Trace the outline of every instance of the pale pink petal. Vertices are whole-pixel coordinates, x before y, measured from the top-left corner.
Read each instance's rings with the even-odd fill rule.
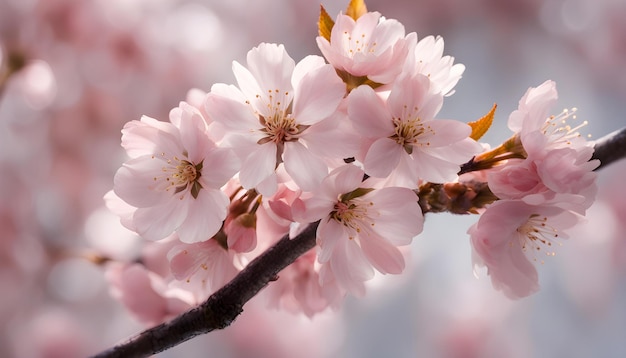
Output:
[[[254,113],[251,107],[240,101],[212,93],[209,93],[205,101],[205,109],[212,120],[220,123],[230,129],[236,131],[247,131],[254,128],[261,128],[257,117]]]
[[[365,26],[371,27],[373,22],[376,27],[376,31],[372,32],[372,36],[368,40],[372,43],[376,43],[376,46],[380,48],[385,48],[394,46],[398,41],[400,39],[404,38],[405,34],[405,28],[399,21],[392,19],[386,19],[383,21],[378,22],[377,16],[370,15],[371,19]],[[360,32],[361,16],[357,22],[357,27],[355,27],[354,32],[356,33]]]
[[[348,164],[335,169],[331,173],[328,179],[333,181],[331,185],[333,188],[332,193],[336,195],[348,193],[358,188],[362,181],[364,173],[363,170],[354,165]]]
[[[394,134],[394,128],[392,122],[392,115],[387,109],[385,103],[374,91],[370,86],[361,86],[351,91],[348,97],[348,114],[357,132],[364,136],[373,138],[388,137]]]
[[[493,269],[489,270],[492,282],[495,289],[500,290],[508,297],[514,299],[522,298],[539,291],[538,276],[537,271],[533,264],[529,261],[522,251],[514,247],[508,246],[502,254],[502,260],[506,260],[502,265],[497,262],[493,263]]]
[[[291,79],[292,85],[294,89],[300,87],[300,83],[305,76],[310,72],[314,71],[326,65],[323,57],[315,55],[309,55],[297,63],[294,69]]]
[[[272,115],[268,109],[264,104],[268,102],[266,96],[267,96],[266,89],[262,88],[257,79],[247,68],[235,61],[233,61],[232,69],[242,93],[245,99],[250,103],[252,107],[262,115],[267,116]]]
[[[185,243],[193,243],[207,240],[217,233],[226,217],[229,200],[225,193],[219,190],[204,188],[199,191],[197,198],[189,202],[187,217],[177,230],[180,240]]]
[[[336,198],[332,198],[316,196],[307,200],[304,207],[297,205],[293,207],[294,211],[293,213],[295,220],[299,222],[306,223],[313,222],[323,218],[331,212],[333,208]]]
[[[268,197],[274,195],[278,188],[278,179],[277,174],[273,173],[263,180],[256,186],[256,190],[263,196]]]
[[[420,142],[424,143],[428,143],[428,147],[434,147],[447,146],[451,144],[468,138],[471,133],[471,127],[468,125],[459,121],[453,120],[438,119],[427,121],[425,124],[433,131],[425,131],[420,137]]]
[[[180,139],[187,154],[187,159],[195,164],[203,160],[205,153],[215,148],[214,144],[209,138],[206,133],[206,124],[199,111],[182,101],[180,105],[181,110],[180,125]]]
[[[291,83],[291,77],[295,67],[295,62],[288,54],[282,44],[280,45],[265,43],[261,43],[259,46],[254,48],[247,53],[247,64],[250,72],[262,90],[279,89],[286,91],[292,90]],[[240,82],[238,77],[238,84],[249,99],[260,93],[248,92],[243,88],[244,83]]]
[[[354,129],[351,122],[348,117],[337,112],[331,116],[324,120],[309,128],[300,136],[300,140],[304,142],[311,152],[320,157],[337,158],[345,158],[354,157],[359,149],[359,136],[354,135]]]
[[[391,244],[384,238],[379,236],[372,232],[365,235],[361,235],[359,240],[365,256],[372,265],[380,272],[384,274],[400,274],[404,270],[405,264],[403,255],[397,247]]]
[[[188,201],[182,200],[172,197],[168,204],[164,205],[141,208],[138,208],[133,216],[133,220],[138,234],[148,240],[156,241],[165,238],[174,232],[183,222],[188,212]]]
[[[335,251],[335,247],[340,240],[348,240],[348,237],[345,235],[343,226],[336,221],[323,219],[319,224],[316,235],[317,239],[317,243],[320,248],[318,252],[318,259],[320,263],[325,263],[331,258]]]
[[[196,273],[207,260],[208,256],[207,251],[203,245],[199,244],[185,244],[183,245],[179,245],[171,249],[167,254],[168,259],[170,263],[170,268],[173,276],[178,280],[186,280]]]
[[[329,261],[338,283],[344,288],[356,296],[361,297],[365,295],[365,289],[364,282],[373,278],[374,272],[358,244],[353,240],[341,240],[336,247],[336,253]]]
[[[397,167],[404,148],[390,138],[380,138],[374,142],[367,152],[364,163],[365,172],[369,175],[380,178],[385,178]]]
[[[113,295],[117,297],[122,303],[138,320],[147,324],[156,324],[161,322],[166,319],[169,313],[167,307],[166,299],[153,287],[153,281],[158,279],[141,265],[137,264],[117,267],[110,268],[107,273],[107,279],[111,285]]]
[[[442,183],[455,181],[457,178],[457,173],[460,169],[460,165],[450,162],[445,159],[443,159],[433,156],[426,152],[414,151],[411,156],[413,160],[412,165],[422,180],[437,183]]]
[[[105,194],[103,198],[105,202],[106,207],[112,212],[120,217],[120,221],[122,225],[132,231],[136,231],[135,227],[132,220],[133,215],[137,208],[131,205],[130,205],[117,196],[112,189]]]
[[[160,121],[146,116],[142,116],[141,121],[133,121],[127,122],[122,130],[122,146],[131,158],[158,153],[162,151],[171,152],[178,152],[180,147],[180,141],[177,128],[170,123]]]
[[[242,166],[240,173],[240,182],[245,189],[251,189],[274,173],[276,165],[276,153],[277,149],[275,144],[271,143],[267,143],[262,145],[259,145],[257,150],[249,154]]]
[[[380,214],[372,228],[375,232],[389,240],[392,244],[397,246],[410,244],[413,238],[422,232],[424,219],[420,208],[418,204],[418,197],[411,189],[395,187],[390,187],[377,190],[368,195],[367,199],[372,201],[375,207]]]
[[[229,149],[221,148],[216,148],[205,154],[203,162],[202,175],[199,180],[199,181],[204,187],[219,188],[226,184],[240,168],[241,166],[239,158]]]
[[[341,70],[346,70],[346,65],[348,62],[342,53],[336,51],[329,41],[319,35],[316,39],[317,45],[325,59],[334,67]],[[333,29],[337,28],[336,23]]]
[[[407,119],[408,113],[414,113],[411,117],[415,117],[419,109],[422,113],[422,104],[428,95],[432,96],[441,97],[429,93],[430,81],[426,76],[419,74],[414,76],[404,75],[397,79],[389,95],[387,102],[387,106],[393,117]],[[424,119],[430,119],[433,117],[426,117],[422,115]]]
[[[283,156],[285,169],[299,187],[305,191],[311,191],[319,186],[323,179],[328,173],[328,168],[321,159],[311,154],[309,150],[303,145],[297,142],[286,142],[284,145],[284,152]]]
[[[298,87],[294,88],[297,94],[294,99],[293,106],[293,115],[296,119],[297,123],[305,125],[312,125],[330,116],[336,110],[343,98],[346,92],[345,85],[342,80],[338,77],[333,67],[329,65],[326,65],[309,73],[303,77]]]
[[[125,163],[119,168],[114,177],[114,191],[120,198],[129,204],[136,207],[146,207],[159,204],[167,200],[170,194],[165,192],[154,191],[157,184],[154,178],[163,175],[162,168],[167,164],[158,157],[144,156],[135,159],[131,159]]]

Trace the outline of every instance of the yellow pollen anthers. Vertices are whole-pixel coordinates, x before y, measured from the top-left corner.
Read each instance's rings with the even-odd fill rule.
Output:
[[[555,241],[559,238],[558,230],[549,225],[548,218],[537,214],[533,214],[529,218],[522,226],[518,227],[517,232],[521,234],[519,243],[523,251],[527,252],[533,256],[533,261],[538,261],[535,255],[543,250],[547,256],[556,256],[555,252],[551,250],[554,244],[561,246],[562,243]],[[540,264],[544,264],[544,260],[540,260]]]
[[[432,127],[423,123],[420,117],[414,117],[411,112],[403,118],[391,118],[394,125],[395,134],[388,138],[392,139],[402,146],[408,154],[412,154],[414,147],[429,146],[430,142],[424,140],[424,134],[434,135],[435,132]],[[417,111],[417,107],[415,107],[413,111]]]
[[[372,53],[372,54],[376,52],[377,43],[375,42],[369,43],[366,38],[366,34],[363,33],[355,38],[348,32],[344,30],[343,36],[343,40],[347,46],[349,55],[353,56],[357,53]]]
[[[269,116],[264,116],[257,112],[260,124],[264,127],[259,130],[266,135],[258,141],[258,144],[264,144],[270,142],[280,144],[291,141],[297,141],[300,134],[310,126],[306,125],[300,125],[296,123],[296,119],[291,114],[291,101],[289,91],[282,92],[281,89],[269,90],[267,98],[268,102],[263,104],[268,110]],[[260,99],[265,98],[257,94],[256,98]]]
[[[203,165],[203,161],[196,165],[185,159],[180,159],[177,155],[171,158],[167,158],[165,153],[160,153],[160,157],[168,164],[160,168],[164,175],[152,178],[157,183],[157,187],[154,189],[168,191],[173,190],[173,194],[179,193],[189,188],[192,196],[196,199],[202,186],[197,180],[200,178]],[[157,159],[154,154],[151,159]],[[184,199],[181,195],[180,200]]]
[[[351,229],[354,235],[350,235],[348,239],[354,239],[356,235],[360,234],[364,228],[375,226],[374,225],[373,217],[380,215],[376,212],[368,209],[374,205],[373,202],[361,199],[357,199],[375,189],[368,188],[358,188],[353,191],[340,196],[334,206],[334,210],[330,213],[330,217],[345,226]]]
[[[577,108],[570,109],[565,109],[559,114],[548,117],[542,128],[542,132],[547,136],[550,137],[552,142],[557,143],[563,143],[567,145],[572,144],[572,140],[582,137],[578,131],[583,127],[587,125],[587,120],[578,125],[573,127],[567,123],[568,119],[576,120],[576,116]]]

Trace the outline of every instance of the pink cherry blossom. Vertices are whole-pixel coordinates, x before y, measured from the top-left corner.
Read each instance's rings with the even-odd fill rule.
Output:
[[[359,17],[356,21],[351,17],[340,13],[337,17],[330,36],[330,41],[320,36],[317,37],[317,43],[323,55],[336,69],[357,77],[365,76],[372,81],[383,84],[392,83],[401,72],[412,44],[415,44],[417,37],[415,33],[411,33],[405,37],[405,30],[403,25],[396,20],[383,18],[379,12],[369,12]]]
[[[233,68],[239,87],[215,84],[206,100],[206,110],[213,120],[221,124],[227,132],[223,145],[233,148],[241,158],[243,163],[239,178],[245,189],[255,188],[264,195],[271,195],[276,191],[277,181],[275,170],[282,162],[286,171],[301,189],[309,190],[316,186],[328,172],[323,156],[332,151],[339,158],[350,157],[352,150],[346,146],[346,130],[339,130],[342,122],[332,118],[345,93],[345,86],[337,76],[332,66],[326,64],[320,56],[308,56],[296,65],[282,45],[264,43],[249,51],[247,58],[248,69],[234,61]]]
[[[180,106],[170,113],[170,123],[157,121],[144,115],[140,121],[131,121],[123,129],[122,144],[131,158],[117,171],[114,180],[114,191],[117,196],[136,209],[132,215],[132,226],[142,237],[152,240],[162,239],[176,231],[182,241],[190,243],[208,240],[219,230],[226,215],[229,199],[220,189],[238,170],[239,162],[231,150],[219,148],[208,138],[206,131],[206,123],[198,110],[182,101]]]
[[[202,301],[215,291],[231,280],[239,271],[235,266],[235,256],[234,252],[223,247],[221,243],[216,239],[190,244],[182,243],[173,247],[167,254],[172,274],[175,279],[179,281],[177,287],[187,291],[193,292],[198,303]]]
[[[333,285],[327,284],[322,286],[320,282],[320,266],[317,262],[317,257],[316,250],[312,249],[300,257],[292,264],[283,270],[280,274],[278,280],[267,288],[269,304],[272,307],[281,308],[296,313],[302,312],[310,318],[330,307],[337,308],[343,300],[345,293],[337,284]]]
[[[182,296],[176,295],[169,291],[167,282],[165,278],[149,270],[141,264],[112,263],[107,269],[106,277],[109,283],[112,296],[119,300],[137,320],[148,325],[158,324],[189,309],[192,305],[184,293],[180,292]]]
[[[305,200],[306,211],[298,215],[301,222],[309,222],[321,219],[317,232],[318,259],[322,266],[320,270],[320,281],[323,286],[336,280],[339,286],[356,295],[362,296],[365,292],[364,281],[371,279],[374,274],[373,268],[382,273],[400,274],[405,265],[403,256],[397,246],[409,245],[413,237],[422,231],[423,217],[414,192],[410,189],[397,187],[387,187],[380,189],[368,188],[368,181],[361,183],[364,173],[360,168],[352,165],[345,165],[332,171],[324,180],[321,186],[310,199]]]
[[[568,120],[576,119],[576,108],[569,110],[563,110],[559,115],[551,115],[550,110],[558,97],[555,82],[549,80],[536,87],[528,89],[524,96],[520,99],[518,109],[512,112],[508,121],[509,128],[518,135],[526,153],[531,159],[540,158],[552,149],[569,147],[579,152],[582,160],[590,161],[593,151],[591,145],[578,131],[586,123],[573,127],[568,124]]]
[[[501,199],[518,199],[532,205],[554,205],[583,214],[588,207],[593,203],[597,189],[595,182],[596,175],[592,170],[596,167],[596,163],[585,161],[581,161],[576,151],[570,148],[559,148],[549,152],[540,160],[512,160],[488,173],[488,181],[490,189]]]
[[[516,146],[522,145],[520,151],[523,159],[513,159],[496,168],[487,175],[490,189],[501,199],[518,199],[532,205],[555,205],[583,214],[593,201],[597,190],[595,183],[596,174],[592,171],[600,164],[597,160],[590,161],[593,151],[591,145],[577,131],[578,127],[573,128],[566,124],[567,119],[573,118],[572,112],[564,111],[558,116],[548,116],[550,108],[556,100],[557,94],[554,82],[547,81],[537,87],[529,89],[520,101],[518,109],[509,116],[509,127],[516,132],[510,141]]]
[[[414,51],[410,52],[405,67],[404,71],[413,74],[420,73],[428,77],[435,92],[439,92],[448,97],[454,93],[453,89],[460,79],[465,69],[464,64],[453,64],[455,57],[447,56],[443,56],[444,42],[442,37],[427,36],[419,41],[414,47]]]
[[[471,128],[466,124],[453,120],[434,119],[442,104],[442,94],[433,90],[427,77],[421,74],[410,76],[405,74],[395,82],[387,100],[383,99],[368,86],[361,86],[352,91],[348,98],[348,114],[355,128],[368,142],[373,141],[367,150],[364,160],[364,167],[367,174],[374,177],[385,178],[395,171],[396,185],[415,187],[420,179],[437,183],[455,181],[461,165],[481,150],[480,145],[470,138]]]
[[[256,226],[257,219],[256,217],[256,213],[243,213],[228,222],[224,227],[224,232],[227,236],[227,244],[228,248],[237,252],[248,252],[254,249],[257,243]]]
[[[478,222],[468,229],[474,252],[473,258],[476,266],[486,266],[493,285],[496,289],[500,290],[507,296],[514,299],[525,297],[537,291],[539,287],[537,271],[533,263],[539,262],[544,263],[543,258],[555,255],[554,248],[561,244],[559,240],[567,238],[567,234],[563,231],[571,228],[583,218],[571,211],[553,206],[533,206],[518,200],[501,200],[490,206],[481,216]]]

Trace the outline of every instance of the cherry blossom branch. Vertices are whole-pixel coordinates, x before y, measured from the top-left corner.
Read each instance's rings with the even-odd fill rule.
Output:
[[[626,157],[626,127],[615,131],[595,141],[594,149],[595,149],[592,159],[599,159],[601,163],[599,167],[596,170],[618,160]]]
[[[251,262],[231,281],[208,298],[205,302],[170,321],[146,330],[124,343],[98,354],[93,358],[134,357],[145,357],[168,349],[199,335],[228,327],[243,310],[243,305],[253,297],[271,281],[275,281],[279,272],[315,246],[315,235],[319,221],[308,225],[299,235],[292,239],[286,235],[272,247]]]
[[[311,224],[292,240],[286,235],[272,247],[254,260],[230,282],[211,296],[203,304],[184,313],[171,321],[148,329],[126,342],[94,356],[94,358],[135,357],[145,357],[168,349],[199,335],[229,326],[243,310],[243,305],[272,281],[276,280],[279,272],[292,263],[300,256],[315,246],[315,235],[319,222]],[[599,159],[603,167],[626,156],[626,127],[595,141],[595,152],[592,159]],[[461,190],[455,186],[439,185],[445,190],[452,207],[471,206],[463,203],[456,194]],[[479,187],[471,187],[476,192],[488,198],[489,192],[483,192]],[[424,212],[438,211],[427,205],[420,203]],[[433,186],[427,188],[433,193]],[[464,190],[459,196],[466,195]]]

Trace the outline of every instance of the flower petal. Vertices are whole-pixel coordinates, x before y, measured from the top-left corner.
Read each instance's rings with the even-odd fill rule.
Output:
[[[364,163],[365,172],[369,175],[379,178],[385,178],[397,167],[404,149],[397,143],[393,140],[388,138],[380,138],[373,143],[367,152]]]
[[[219,190],[202,188],[199,192],[197,197],[189,202],[187,215],[185,219],[177,230],[181,242],[188,243],[194,243],[208,240],[217,233],[226,217],[229,200],[225,193]]]
[[[251,189],[255,187],[264,180],[274,173],[276,165],[276,153],[277,149],[275,144],[271,143],[267,143],[258,146],[258,150],[251,153],[249,155],[243,163],[239,178],[242,185],[245,189]]]
[[[305,146],[298,142],[286,142],[284,145],[284,154],[283,154],[285,169],[299,187],[305,191],[311,191],[318,187],[324,178],[328,173],[328,168],[321,159],[313,155]]]
[[[403,255],[397,247],[391,244],[384,238],[372,232],[370,232],[365,235],[360,235],[359,241],[364,254],[370,263],[380,272],[384,274],[401,274],[405,267],[405,263]]]
[[[296,94],[293,104],[293,114],[298,124],[311,125],[316,123],[328,117],[337,109],[345,94],[346,90],[345,85],[342,80],[338,77],[334,69],[331,65],[327,65],[310,72],[304,76],[296,89]]]
[[[361,86],[351,91],[348,97],[348,114],[350,119],[353,123],[354,127],[361,135],[372,138],[388,137],[394,134],[394,128],[392,122],[392,115],[387,109],[385,103],[374,91],[370,86]]]

